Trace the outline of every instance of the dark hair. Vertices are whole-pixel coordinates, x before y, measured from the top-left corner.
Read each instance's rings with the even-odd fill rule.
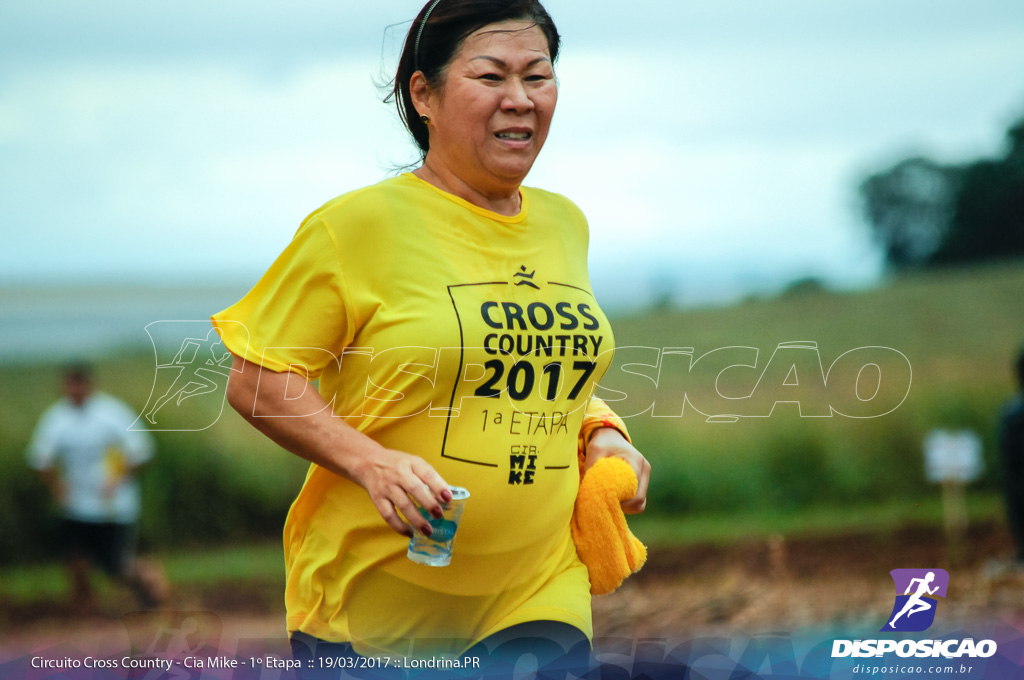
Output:
[[[63,372],[64,379],[68,381],[72,380],[82,382],[91,382],[93,377],[94,371],[92,365],[87,362],[81,361],[76,361],[64,365]]]
[[[417,70],[422,71],[430,87],[437,88],[442,84],[445,71],[466,38],[477,30],[492,23],[511,20],[530,20],[542,30],[547,40],[552,64],[556,61],[560,44],[560,37],[551,18],[538,0],[431,0],[418,13],[407,34],[395,77],[385,102],[395,101],[401,120],[421,150],[421,160],[425,157],[429,147],[429,132],[412,103],[410,91],[410,79]],[[424,14],[430,13],[424,24]]]

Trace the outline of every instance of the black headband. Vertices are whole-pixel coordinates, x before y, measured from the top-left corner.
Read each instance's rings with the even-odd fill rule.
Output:
[[[440,0],[434,0],[424,15],[417,33],[414,45],[414,71],[420,70],[418,58],[420,41],[426,23],[431,13],[438,4],[439,4]]]

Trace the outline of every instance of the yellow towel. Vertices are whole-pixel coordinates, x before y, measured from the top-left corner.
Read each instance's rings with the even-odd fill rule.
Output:
[[[631,574],[639,571],[647,557],[646,547],[629,531],[620,502],[634,496],[637,490],[637,478],[629,464],[620,458],[611,457],[598,460],[582,477],[571,523],[571,532],[580,560],[588,567],[592,595],[610,594]],[[581,455],[580,468],[582,474],[584,463]]]

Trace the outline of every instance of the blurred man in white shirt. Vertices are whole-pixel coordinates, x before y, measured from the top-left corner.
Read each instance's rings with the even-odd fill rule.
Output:
[[[79,608],[91,607],[90,564],[96,564],[110,576],[131,586],[143,606],[154,606],[163,598],[166,587],[159,565],[135,558],[136,529],[140,512],[140,497],[137,472],[153,455],[153,440],[147,431],[129,429],[137,416],[126,404],[111,396],[93,390],[91,368],[85,365],[72,365],[66,370],[64,378],[64,398],[51,406],[38,423],[27,453],[29,466],[38,471],[58,503],[62,517],[62,529],[75,605]]]

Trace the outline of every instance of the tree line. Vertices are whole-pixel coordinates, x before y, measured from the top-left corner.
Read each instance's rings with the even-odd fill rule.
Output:
[[[1007,150],[1002,157],[977,159],[961,164],[943,164],[923,156],[907,158],[864,179],[859,186],[861,208],[876,240],[884,250],[887,264],[897,270],[958,264],[1020,257],[1024,256],[1024,117],[1007,129]]]

